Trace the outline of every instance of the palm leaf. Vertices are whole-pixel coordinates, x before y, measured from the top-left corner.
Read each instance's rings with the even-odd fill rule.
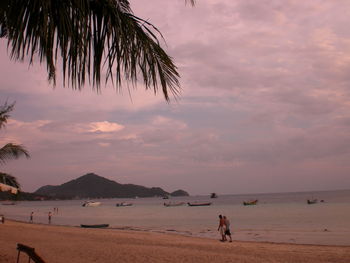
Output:
[[[17,178],[9,174],[0,172],[0,183],[2,183],[18,188],[20,188],[20,185],[18,181],[17,182]]]
[[[185,0],[186,4],[187,3],[189,2],[193,7],[195,4],[195,0]]]
[[[14,107],[15,103],[9,104],[8,105],[7,102],[4,105],[0,106],[0,129],[4,127],[7,122],[7,121],[10,116],[8,113],[12,111]]]
[[[10,0],[1,0],[0,3],[0,38],[6,36],[7,34],[7,24],[6,11],[8,7],[9,1]]]
[[[39,55],[39,61],[46,64],[49,80],[56,84],[56,66],[58,62],[62,63],[63,83],[75,89],[81,89],[87,81],[99,90],[102,77],[106,82],[110,80],[114,83],[117,89],[121,88],[123,80],[136,84],[140,79],[145,85],[146,89],[152,88],[155,93],[161,88],[166,100],[169,100],[169,92],[176,96],[179,92],[179,75],[171,57],[167,55],[160,45],[157,35],[162,39],[160,32],[153,25],[142,19],[134,16],[128,0],[12,0],[4,12],[5,22],[0,21],[0,25],[6,26],[8,42],[11,58],[15,60],[23,60],[28,56],[32,64],[35,57]],[[195,0],[185,0],[193,5]]]
[[[0,149],[0,163],[5,163],[7,159],[8,160],[13,159],[17,159],[23,156],[29,158],[30,156],[27,150],[21,145],[17,145],[12,143],[8,143]]]

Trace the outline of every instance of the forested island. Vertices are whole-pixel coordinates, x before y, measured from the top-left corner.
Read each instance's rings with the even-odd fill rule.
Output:
[[[93,173],[88,173],[78,178],[56,186],[48,185],[41,187],[33,193],[20,192],[16,195],[4,192],[0,192],[0,200],[58,200],[75,199],[98,198],[124,198],[147,197],[190,196],[186,191],[180,189],[173,192],[168,192],[159,187],[153,187],[149,188],[144,186],[132,184],[121,184],[103,177],[97,175]]]

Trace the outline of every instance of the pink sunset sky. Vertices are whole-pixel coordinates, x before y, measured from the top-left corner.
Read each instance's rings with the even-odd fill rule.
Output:
[[[349,20],[350,1],[346,0],[329,1],[317,0],[199,0],[193,9],[182,0],[130,0],[131,6],[136,15],[156,25],[166,40],[165,50],[173,57],[181,75],[182,92],[179,100],[167,104],[160,93],[155,96],[152,91],[146,92],[141,82],[135,90],[116,92],[111,85],[96,93],[88,86],[81,92],[62,87],[59,81],[55,89],[48,83],[45,66],[10,61],[6,48],[6,39],[0,40],[1,103],[15,101],[16,105],[6,129],[1,130],[0,143],[13,142],[24,144],[30,152],[32,158],[9,162],[0,169],[17,177],[22,185],[23,190],[31,192],[44,185],[57,185],[91,172],[118,182],[162,187],[166,192],[181,188],[192,194],[224,193],[228,194],[343,189],[350,189],[350,39]]]

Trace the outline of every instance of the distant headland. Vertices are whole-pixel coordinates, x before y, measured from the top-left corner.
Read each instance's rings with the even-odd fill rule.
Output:
[[[19,200],[41,200],[64,199],[75,199],[98,198],[124,198],[147,197],[152,197],[159,196],[157,197],[176,196],[190,196],[186,191],[180,189],[170,193],[159,187],[153,187],[149,188],[144,186],[132,184],[121,184],[103,177],[97,175],[93,173],[88,173],[78,178],[57,186],[47,185],[41,187],[33,193],[25,193],[21,192],[18,197]],[[1,199],[7,199],[5,198],[0,198]]]

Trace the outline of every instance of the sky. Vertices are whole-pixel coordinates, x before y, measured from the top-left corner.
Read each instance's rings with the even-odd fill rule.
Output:
[[[0,143],[14,142],[25,145],[31,155],[30,159],[10,160],[0,169],[17,177],[24,191],[32,192],[44,185],[58,185],[91,172],[118,182],[160,187],[169,192],[182,188],[193,195],[210,193],[229,194],[306,191],[317,190],[350,189],[350,32],[349,28],[350,2],[346,0],[329,1],[319,0],[198,0],[194,8],[180,0],[138,0],[130,0],[134,14],[154,24],[162,33],[166,42],[162,44],[168,54],[172,56],[179,70],[181,87],[180,99],[167,103],[161,93],[156,95],[151,91],[146,91],[140,82],[136,89],[115,91],[110,83],[98,93],[87,86],[81,92],[62,87],[60,81],[54,89],[47,81],[45,65],[11,61],[7,52],[5,39],[0,40],[0,102],[17,102],[6,129],[0,130]]]

